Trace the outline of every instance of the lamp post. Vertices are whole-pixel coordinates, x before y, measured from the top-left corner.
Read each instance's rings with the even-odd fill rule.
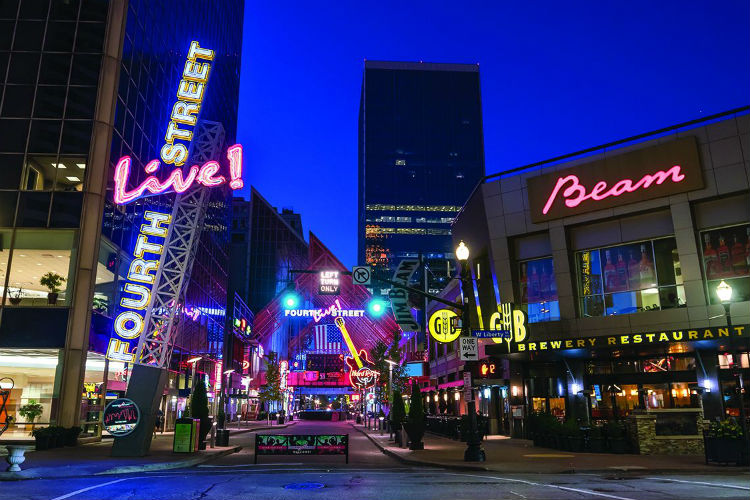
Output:
[[[485,453],[481,446],[481,441],[478,427],[476,411],[476,403],[472,396],[471,401],[467,401],[467,411],[469,419],[469,433],[467,437],[467,448],[464,454],[464,461],[475,462],[481,462],[485,461]],[[461,273],[460,278],[465,302],[462,309],[462,332],[471,332],[469,308],[467,302],[469,292],[472,288],[471,280],[468,270],[469,249],[463,241],[460,241],[458,246],[455,251],[456,256],[461,266]],[[464,370],[471,372],[473,367],[476,362],[466,360]],[[469,387],[468,391],[473,391]]]
[[[739,405],[741,424],[743,435],[743,457],[747,458],[748,448],[748,433],[744,400],[744,384],[742,372],[741,360],[737,348],[733,349],[734,367],[734,374],[737,379],[737,389]],[[718,284],[716,288],[716,293],[724,308],[728,328],[732,327],[731,315],[730,310],[733,288],[723,280]]]
[[[391,360],[385,359],[386,363],[388,363],[389,367],[388,398],[388,400],[392,406],[393,399],[392,378],[393,366],[399,364]],[[390,419],[389,421],[389,435],[390,433]]]

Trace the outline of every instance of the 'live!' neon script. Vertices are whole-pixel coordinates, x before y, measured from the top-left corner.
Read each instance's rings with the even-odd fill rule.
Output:
[[[193,165],[185,175],[180,167],[172,170],[167,179],[163,182],[153,175],[147,178],[131,192],[127,190],[128,181],[130,176],[131,158],[127,156],[121,158],[116,165],[114,179],[115,183],[114,200],[116,204],[126,204],[149,193],[153,195],[160,194],[172,189],[178,193],[184,192],[196,182],[207,187],[215,187],[228,182],[231,189],[236,190],[243,187],[242,173],[243,151],[241,145],[235,144],[227,149],[227,157],[229,161],[230,180],[225,177],[217,174],[220,168],[218,161],[208,161],[201,166]],[[152,160],[145,167],[145,171],[150,174],[154,173],[160,166],[160,160]]]
[[[547,214],[563,187],[562,196],[565,200],[565,205],[570,208],[576,207],[588,199],[599,201],[611,197],[616,197],[626,193],[631,193],[640,189],[646,189],[654,185],[659,185],[668,180],[675,183],[679,183],[685,179],[685,175],[681,173],[681,165],[675,165],[666,171],[661,170],[651,174],[646,174],[636,182],[627,178],[619,181],[608,189],[608,184],[604,181],[597,182],[589,193],[583,184],[582,186],[576,174],[558,178],[557,182],[543,209],[543,214]]]

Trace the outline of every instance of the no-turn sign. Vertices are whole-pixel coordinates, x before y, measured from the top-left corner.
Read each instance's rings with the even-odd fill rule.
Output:
[[[353,284],[358,285],[371,285],[371,271],[369,266],[354,266],[352,269],[352,280]]]
[[[463,336],[459,338],[459,346],[460,360],[465,361],[474,361],[478,359],[478,339],[474,337],[467,337]]]

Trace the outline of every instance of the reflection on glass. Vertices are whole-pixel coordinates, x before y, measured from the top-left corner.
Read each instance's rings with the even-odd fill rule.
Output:
[[[583,317],[622,314],[685,306],[685,297],[676,243],[673,238],[627,244],[593,250],[577,252],[578,283],[581,311]]]
[[[559,320],[560,316],[556,283],[552,257],[524,261],[519,263],[519,282],[522,304],[526,306],[527,317],[530,323],[546,321]]]
[[[711,304],[721,303],[716,294],[716,287],[722,279],[727,279],[733,290],[732,301],[745,301],[750,300],[750,224],[741,225],[702,232],[702,251],[704,272],[707,280],[707,286]]]
[[[60,191],[81,191],[86,167],[86,157],[80,157],[31,156],[27,160],[24,170],[22,181],[22,189],[29,191],[55,190]]]

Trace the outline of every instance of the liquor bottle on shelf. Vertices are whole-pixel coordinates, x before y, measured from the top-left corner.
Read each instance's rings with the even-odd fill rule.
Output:
[[[707,279],[713,279],[719,276],[718,254],[712,246],[709,234],[704,234],[704,244],[705,244],[703,252],[704,267]]]
[[[605,256],[606,262],[604,268],[605,292],[610,292],[617,291],[617,271],[615,266],[612,261],[611,256],[610,250],[605,250]]]
[[[616,268],[617,272],[617,282],[618,290],[623,291],[627,289],[628,285],[628,278],[627,265],[625,261],[623,256],[622,251],[618,251]]]
[[[549,300],[550,292],[550,283],[553,278],[551,272],[549,272],[548,267],[543,261],[540,265],[541,269],[540,282],[540,288],[539,301],[545,301]]]
[[[646,252],[646,244],[641,244],[641,260],[639,263],[639,274],[641,287],[656,287],[655,278],[654,267]]]
[[[745,251],[746,269],[746,273],[750,273],[750,227],[746,228],[746,238]]]
[[[717,250],[720,272],[722,276],[726,276],[731,274],[731,256],[729,248],[726,243],[724,236],[720,234],[719,239],[719,244]]]
[[[733,236],[734,242],[731,249],[731,257],[733,274],[736,276],[747,274],[746,255],[744,246],[740,243],[738,235],[735,233]]]
[[[540,283],[540,278],[537,272],[537,267],[531,264],[531,274],[529,277],[529,281],[528,294],[529,302],[535,302],[539,300]]]
[[[640,288],[640,268],[635,249],[631,249],[629,252],[630,256],[628,263],[628,284],[630,290],[635,290]]]
[[[521,299],[522,303],[528,303],[528,286],[527,265],[526,261],[520,264],[520,277],[519,281],[521,285]]]

